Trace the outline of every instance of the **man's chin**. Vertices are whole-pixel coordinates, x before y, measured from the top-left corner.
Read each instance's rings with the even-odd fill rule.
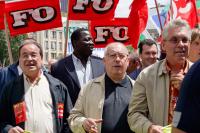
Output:
[[[184,57],[179,57],[181,58],[178,58],[176,62],[180,64],[186,63],[185,62],[187,59]]]
[[[37,71],[37,69],[35,68],[30,68],[26,70],[27,73],[31,73]]]

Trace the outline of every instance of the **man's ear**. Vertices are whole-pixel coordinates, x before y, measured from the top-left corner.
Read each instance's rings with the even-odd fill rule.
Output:
[[[161,46],[161,50],[162,52],[166,52],[166,42],[162,41],[160,45]]]
[[[130,61],[131,62],[128,58],[127,60],[128,66],[126,67],[128,67],[130,63],[131,65]]]

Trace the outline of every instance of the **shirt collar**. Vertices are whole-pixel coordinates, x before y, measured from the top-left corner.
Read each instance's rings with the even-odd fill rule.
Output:
[[[73,62],[81,62],[79,58],[78,58],[73,54],[72,53],[72,58]],[[90,59],[91,57],[89,55],[88,60],[87,62],[91,60]]]
[[[32,84],[30,81],[28,77],[24,74],[23,73],[24,81],[25,79],[27,83],[31,86],[33,86],[38,85],[38,84],[41,79],[43,75],[43,71],[41,71],[41,73],[39,77],[37,77],[37,78]]]
[[[17,66],[18,73],[20,76],[23,72],[21,68],[20,65]]]
[[[105,80],[108,81],[109,84],[111,85],[118,86],[127,87],[127,82],[129,81],[129,77],[128,79],[127,74],[124,79],[123,79],[117,83],[115,83],[106,73],[105,78]]]
[[[188,72],[189,68],[189,63],[186,59],[183,69],[182,67],[182,73],[185,74]],[[170,73],[171,71],[171,69],[166,59],[165,66],[165,73],[167,70],[167,73]]]

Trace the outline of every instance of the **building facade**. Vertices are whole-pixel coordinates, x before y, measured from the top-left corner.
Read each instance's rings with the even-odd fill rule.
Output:
[[[59,59],[64,57],[65,39],[63,27],[58,28],[52,29],[37,32],[29,33],[28,36],[33,38],[37,40],[41,45],[43,49],[43,61],[45,65],[47,65],[49,60],[54,59]]]

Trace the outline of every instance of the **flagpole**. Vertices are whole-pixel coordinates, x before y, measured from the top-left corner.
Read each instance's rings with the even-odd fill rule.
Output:
[[[7,45],[9,58],[10,64],[13,64],[13,58],[12,54],[11,47],[9,39],[8,29],[7,25],[6,16],[4,12],[4,24],[5,30],[5,34]]]
[[[158,1],[154,0],[155,2],[157,12],[159,21],[160,27],[162,32],[163,28],[161,22],[160,15],[157,2]]]
[[[66,20],[67,18],[66,23],[66,29],[65,42],[64,53],[64,57],[68,56],[67,55],[67,51],[68,41],[68,37],[69,23],[68,15],[69,11],[69,1],[71,0],[67,0],[67,6],[68,4],[67,9],[67,11]]]

